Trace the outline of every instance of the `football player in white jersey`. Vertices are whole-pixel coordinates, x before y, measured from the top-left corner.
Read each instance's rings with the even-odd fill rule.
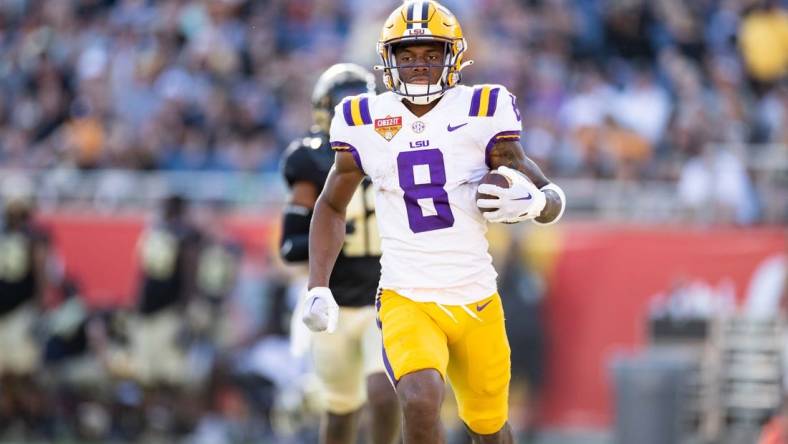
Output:
[[[435,1],[409,1],[394,11],[384,25],[378,45],[387,93],[352,97],[337,106],[330,130],[331,143],[337,153],[334,167],[315,206],[309,241],[310,278],[303,320],[314,331],[331,330],[336,327],[337,307],[327,283],[345,235],[345,210],[358,184],[367,175],[372,180],[382,249],[380,288],[376,304],[383,341],[383,359],[389,376],[396,389],[403,412],[404,443],[443,443],[444,439],[439,414],[447,378],[455,393],[461,418],[476,443],[513,443],[512,434],[507,424],[510,371],[510,349],[505,333],[504,316],[485,235],[487,222],[512,223],[529,220],[542,224],[555,223],[565,208],[565,196],[558,186],[549,182],[538,167],[525,156],[519,140],[522,125],[514,97],[501,85],[460,86],[459,81],[467,44],[455,16]],[[491,169],[507,178],[509,188],[477,183]],[[490,197],[476,199],[476,190]]]

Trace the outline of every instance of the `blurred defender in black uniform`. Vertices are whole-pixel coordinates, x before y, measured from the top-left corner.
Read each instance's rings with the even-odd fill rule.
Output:
[[[183,351],[178,345],[178,334],[182,327],[183,309],[195,290],[195,278],[200,236],[188,217],[185,199],[179,196],[174,196],[165,200],[161,219],[146,229],[143,233],[138,244],[138,252],[142,274],[138,304],[138,318],[131,333],[131,339],[135,372],[143,385],[154,385],[160,383],[179,385],[184,377]]]
[[[361,409],[366,400],[371,408],[373,444],[393,443],[399,436],[399,414],[396,396],[384,372],[380,334],[375,323],[376,315],[373,304],[380,275],[380,244],[374,210],[374,199],[369,180],[364,180],[354,195],[347,212],[347,235],[343,249],[338,258],[329,285],[340,307],[338,330],[333,333],[315,333],[311,339],[311,351],[316,372],[323,384],[328,410],[322,425],[321,442],[327,444],[354,443]],[[313,90],[314,125],[307,136],[291,143],[283,159],[283,173],[292,193],[284,215],[281,254],[287,262],[307,262],[309,227],[314,205],[334,162],[334,154],[330,147],[328,131],[334,107],[344,97],[361,93],[375,94],[375,79],[371,73],[355,64],[337,64],[324,71]]]
[[[190,217],[185,199],[176,195],[165,199],[159,219],[143,231],[138,243],[138,257],[141,271],[139,296],[136,316],[131,323],[129,333],[132,367],[135,377],[146,389],[145,403],[151,411],[169,414],[178,413],[166,405],[175,401],[190,381],[191,372],[186,360],[184,337],[186,306],[196,291],[196,273],[201,235]],[[158,424],[163,429],[169,428],[174,418],[168,417],[149,421]],[[163,403],[165,408],[153,408]]]

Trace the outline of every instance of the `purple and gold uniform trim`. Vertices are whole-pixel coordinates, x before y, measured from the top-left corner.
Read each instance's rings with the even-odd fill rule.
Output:
[[[348,126],[358,126],[372,124],[372,121],[369,109],[368,97],[355,97],[344,102],[343,107],[343,116]]]
[[[480,88],[475,88],[472,98],[469,116],[474,117],[492,117],[495,113],[497,105],[497,101],[500,88],[485,86]]]
[[[514,130],[512,131],[503,131],[496,134],[490,139],[485,149],[485,162],[488,168],[492,168],[491,166],[490,157],[492,149],[495,144],[499,142],[506,141],[520,141],[520,130]]]
[[[350,152],[352,155],[355,162],[360,170],[364,172],[359,153],[356,148],[349,144],[344,142],[336,141],[338,142],[331,142],[331,146],[332,150],[339,152]]]
[[[382,357],[387,375],[393,386],[396,387],[399,381],[396,377],[387,354],[384,343],[381,344]],[[379,289],[378,293],[375,300],[376,316],[376,322],[378,329],[382,332],[383,326],[380,320],[381,298],[382,289]]]

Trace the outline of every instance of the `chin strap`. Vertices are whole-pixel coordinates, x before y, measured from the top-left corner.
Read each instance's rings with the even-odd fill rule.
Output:
[[[412,103],[419,105],[426,105],[439,98],[445,93],[444,88],[439,84],[421,85],[423,84],[412,84],[400,83],[399,93],[404,96],[404,98]],[[436,92],[428,94],[427,93],[432,90]]]

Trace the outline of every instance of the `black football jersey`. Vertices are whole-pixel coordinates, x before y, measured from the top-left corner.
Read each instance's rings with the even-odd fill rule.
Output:
[[[373,304],[380,276],[380,243],[374,209],[374,194],[369,179],[365,178],[357,190],[347,208],[347,228],[345,242],[333,269],[329,284],[338,305],[354,307]],[[284,156],[282,168],[285,179],[290,186],[299,181],[312,182],[321,193],[330,168],[333,166],[335,153],[331,149],[327,133],[313,133],[308,136],[292,142]]]
[[[34,299],[36,291],[34,249],[36,245],[49,245],[49,234],[42,229],[31,224],[19,230],[0,230],[0,315],[8,313],[25,303]]]
[[[183,251],[187,248],[199,245],[200,239],[200,233],[190,225],[185,223],[159,223],[151,226],[141,234],[139,256],[142,275],[141,296],[139,303],[140,312],[147,315],[155,313],[165,308],[174,306],[180,302],[183,295],[184,275],[185,271]]]

